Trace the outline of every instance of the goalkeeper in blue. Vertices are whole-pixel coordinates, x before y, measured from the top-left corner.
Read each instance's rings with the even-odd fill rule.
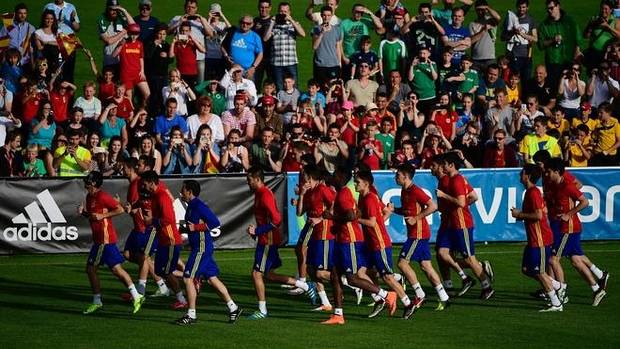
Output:
[[[185,180],[180,191],[182,200],[188,204],[185,216],[185,225],[183,229],[188,235],[191,252],[186,264],[183,276],[189,305],[187,313],[175,322],[179,325],[190,325],[196,322],[196,302],[198,291],[196,286],[203,277],[214,288],[222,300],[226,303],[229,313],[229,323],[234,323],[242,313],[242,309],[231,298],[225,285],[218,279],[219,269],[213,257],[214,247],[211,232],[219,233],[220,221],[207,205],[198,197],[201,189],[199,183],[194,180]]]

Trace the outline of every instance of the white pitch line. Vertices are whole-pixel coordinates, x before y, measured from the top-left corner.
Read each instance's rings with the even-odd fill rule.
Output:
[[[65,265],[77,265],[84,264],[84,262],[68,262],[48,263],[50,262],[42,263],[37,262],[31,263],[2,263],[1,258],[0,259],[0,267],[23,266],[52,265],[50,266]],[[253,260],[253,257],[241,257],[219,258],[216,257],[216,262],[241,261],[248,261]],[[522,251],[481,251],[476,254],[522,254]],[[609,250],[587,250],[588,254],[595,253],[613,253],[620,252],[620,249],[611,249]],[[292,260],[297,258],[292,256],[279,257],[285,260]],[[6,258],[11,258],[9,257],[3,257]]]

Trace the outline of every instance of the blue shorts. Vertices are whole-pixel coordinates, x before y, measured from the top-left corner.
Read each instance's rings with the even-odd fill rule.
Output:
[[[551,253],[551,246],[539,247],[534,247],[526,246],[523,253],[522,266],[524,270],[525,274],[533,276],[546,273],[547,267]]]
[[[446,248],[450,249],[452,246],[451,244],[449,231],[446,229],[441,229],[441,228],[437,231],[436,240],[436,246],[435,244],[436,250],[437,250],[441,248]]]
[[[259,243],[256,247],[253,269],[262,273],[266,273],[272,270],[279,268],[282,264],[278,251],[278,247],[274,245],[260,245]]]
[[[149,226],[144,233],[136,231],[132,231],[129,235],[125,243],[124,250],[133,253],[142,253],[149,256],[153,255],[157,249],[157,242],[156,233],[155,229]]]
[[[553,247],[553,254],[557,256],[563,257],[580,256],[584,255],[580,242],[581,233],[574,233],[570,234],[561,234],[561,238],[554,242]]]
[[[388,274],[393,274],[392,249],[391,247],[387,247],[377,251],[371,251],[371,258],[370,263],[377,271],[381,276]]]
[[[331,270],[333,267],[334,240],[310,240],[308,247],[307,264],[310,265],[319,270]]]
[[[474,242],[474,228],[457,229],[453,229],[449,232],[451,244],[452,244],[451,250],[459,253],[465,258],[475,255]]]
[[[119,264],[123,263],[125,260],[118,248],[116,244],[93,244],[89,253],[87,261],[87,265],[100,266],[104,264],[108,266],[110,269]]]
[[[557,219],[549,219],[549,224],[553,235],[553,239],[554,243],[561,240],[562,236],[561,229],[561,221]]]
[[[207,279],[218,276],[219,274],[219,269],[213,257],[213,249],[208,249],[202,252],[196,249],[191,251],[191,252],[185,266],[184,275],[185,278],[200,278],[201,276]]]
[[[312,226],[311,222],[308,219],[300,232],[300,234],[297,243],[298,247],[300,245],[304,247],[308,247],[309,241],[311,236]]]
[[[359,269],[366,266],[366,262],[363,250],[363,243],[361,242],[350,243],[335,243],[334,260],[334,264],[342,274],[356,274]]]
[[[181,248],[181,245],[171,245],[169,246],[159,246],[156,253],[155,258],[155,273],[159,276],[163,277],[167,276],[176,270],[177,265],[180,252]]]
[[[413,260],[419,263],[426,260],[431,260],[431,255],[429,243],[428,239],[416,239],[408,238],[403,246],[399,256],[400,259],[404,259],[409,262]]]

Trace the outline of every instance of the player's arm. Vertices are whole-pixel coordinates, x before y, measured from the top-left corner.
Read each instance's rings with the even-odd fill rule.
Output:
[[[470,205],[476,202],[478,199],[479,198],[477,193],[475,190],[471,190],[467,195],[466,197],[467,201],[467,204]]]
[[[575,200],[580,202],[579,203],[579,204],[567,212],[559,215],[560,219],[567,221],[574,215],[585,208],[589,205],[589,202],[587,198],[582,194]],[[571,200],[573,197],[573,195],[571,195]]]
[[[466,196],[464,195],[459,195],[458,197],[454,197],[438,189],[437,190],[437,197],[445,200],[452,204],[462,208],[466,206],[467,204]]]
[[[198,208],[199,214],[199,223],[195,224],[190,224],[189,227],[190,232],[197,231],[209,231],[212,229],[220,227],[221,223],[217,217],[209,207],[205,205]]]
[[[523,212],[515,208],[511,208],[511,213],[512,217],[518,220],[534,221],[538,221],[542,219],[544,216],[543,209],[539,208],[537,209],[533,212],[529,213]]]
[[[368,218],[358,218],[359,223],[364,226],[370,227],[374,227],[377,223],[376,218],[373,216],[372,216]]]

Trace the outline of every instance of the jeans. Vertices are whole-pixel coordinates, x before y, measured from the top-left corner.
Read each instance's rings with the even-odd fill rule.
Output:
[[[528,57],[514,57],[511,63],[511,69],[514,71],[518,71],[520,74],[521,81],[525,81],[529,80],[531,76],[532,64],[532,60]]]
[[[272,66],[273,77],[275,81],[278,91],[284,89],[283,82],[284,84],[284,77],[287,73],[292,76],[297,84],[298,73],[297,72],[297,65],[290,65],[288,66]]]

